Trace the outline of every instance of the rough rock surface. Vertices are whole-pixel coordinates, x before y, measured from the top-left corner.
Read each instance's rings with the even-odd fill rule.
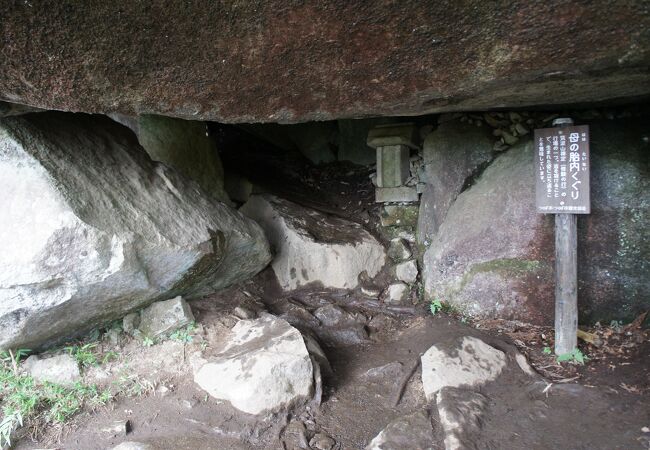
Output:
[[[450,342],[437,344],[428,349],[421,358],[422,366],[422,378],[423,388],[427,399],[431,400],[444,387],[469,387],[478,386],[496,378],[506,366],[506,358],[505,354],[475,337],[466,336]]]
[[[192,296],[204,295],[252,276],[271,260],[268,244],[259,226],[229,207],[209,199],[191,182],[164,166],[151,161],[130,131],[106,118],[60,113],[42,113],[0,120],[0,211],[0,248],[0,348],[35,348],[90,329],[105,321],[116,319],[146,303],[179,295]]]
[[[178,297],[168,300],[156,302],[141,311],[140,323],[138,328],[144,335],[152,338],[160,336],[178,329],[194,321],[194,317],[188,304],[181,296],[176,296]]]
[[[423,411],[419,411],[406,416],[400,417],[393,421],[372,440],[366,448],[366,450],[403,450],[407,449],[428,450],[432,450],[436,448],[431,421],[427,413]]]
[[[481,127],[457,120],[452,120],[441,124],[425,138],[423,146],[424,178],[420,180],[428,183],[420,200],[420,212],[418,218],[418,240],[419,244],[430,242],[442,223],[451,205],[470,179],[485,165],[492,159],[493,151],[493,138],[489,130],[486,126]]]
[[[408,243],[405,239],[399,238],[391,239],[388,250],[388,256],[394,261],[398,262],[406,260],[410,258],[412,254],[410,247]]]
[[[49,382],[66,386],[70,386],[81,380],[81,375],[78,363],[71,355],[65,354],[62,354],[51,357],[42,359],[37,355],[33,355],[27,358],[23,366],[32,378],[38,382]]]
[[[648,70],[650,66],[650,17],[645,0],[618,2],[599,0],[581,4],[567,3],[506,1],[497,8],[490,2],[435,2],[418,0],[363,2],[332,0],[292,4],[283,0],[199,3],[127,2],[119,8],[109,2],[94,0],[79,3],[57,2],[51,4],[8,2],[2,8],[0,39],[3,43],[3,70],[0,79],[0,99],[51,109],[92,112],[148,113],[224,122],[301,121],[364,116],[420,114],[445,110],[478,110],[495,107],[584,102],[649,95]]]
[[[207,126],[204,122],[184,120],[152,115],[143,115],[138,118],[137,136],[140,143],[154,161],[159,161],[172,168],[184,176],[197,182],[204,191],[218,200],[228,204],[229,200],[224,188],[224,171],[217,150],[215,142],[207,133]]]
[[[550,284],[552,273],[553,238],[552,216],[536,213],[534,199],[533,148],[531,141],[514,147],[495,160],[484,172],[476,184],[458,197],[451,207],[425,255],[423,276],[426,294],[452,304],[466,313],[474,316],[524,320],[537,323],[546,321],[553,313],[553,290]]]
[[[440,421],[444,434],[445,450],[476,450],[480,448],[476,442],[480,435],[482,427],[482,419],[488,404],[488,399],[482,394],[468,390],[447,387],[441,390],[436,399]]]
[[[386,303],[398,305],[400,304],[404,304],[408,299],[410,291],[409,287],[406,284],[399,282],[389,285],[382,295]]]
[[[417,264],[415,260],[410,260],[399,264],[395,267],[396,275],[399,280],[410,284],[415,282],[418,275],[418,271]]]
[[[552,323],[554,307],[553,270],[554,241],[553,234],[553,215],[538,214],[535,209],[533,151],[531,140],[521,142],[494,160],[472,187],[458,196],[424,256],[423,275],[427,295],[450,303],[469,314],[479,317],[496,317],[545,324]],[[591,166],[592,214],[579,218],[578,243],[579,290],[581,321],[632,319],[650,306],[650,286],[647,281],[648,265],[650,258],[650,230],[646,225],[650,217],[650,186],[647,127],[642,120],[600,121],[590,123],[592,161]]]
[[[365,271],[370,278],[375,277],[386,261],[385,248],[373,237],[359,225],[339,218],[331,217],[270,195],[255,195],[239,210],[258,222],[264,230],[275,252],[272,267],[282,288],[286,290],[292,290],[313,282],[320,282],[324,287],[354,289],[359,283],[358,276]]]
[[[291,406],[295,403],[309,398],[314,392],[314,369],[310,354],[301,333],[283,320],[267,314],[259,319],[239,321],[233,328],[231,334],[222,350],[196,371],[194,379],[199,386],[215,398],[230,401],[235,408],[250,414],[274,411]]]

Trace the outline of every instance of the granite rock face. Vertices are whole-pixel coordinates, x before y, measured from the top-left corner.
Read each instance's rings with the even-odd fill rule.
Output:
[[[40,113],[0,120],[0,210],[5,211],[0,217],[0,342],[0,348],[37,348],[88,330],[106,321],[116,319],[151,302],[181,295],[190,297],[204,295],[252,276],[267,265],[271,257],[267,241],[260,227],[233,209],[211,199],[197,185],[163,165],[152,162],[130,131],[106,118],[62,113]]]
[[[457,120],[453,120],[441,124],[425,138],[423,146],[424,174],[423,180],[427,185],[420,199],[420,213],[418,217],[418,242],[426,245],[433,237],[441,225],[451,205],[456,198],[476,174],[491,161],[493,154],[493,138],[487,127],[480,127]]]
[[[0,40],[4,41],[0,99],[46,109],[105,113],[152,114],[226,122],[293,122],[375,116],[424,114],[429,112],[585,102],[649,95],[648,70],[650,66],[650,16],[644,0],[617,2],[599,0],[581,4],[567,3],[505,1],[496,7],[490,2],[379,1],[370,3],[327,0],[292,5],[283,0],[203,3],[128,2],[118,8],[110,2],[94,0],[84,2],[43,4],[7,1],[2,10]]]
[[[423,258],[423,274],[426,295],[449,303],[473,316],[512,319],[544,324],[552,324],[554,307],[554,249],[553,216],[536,212],[532,140],[524,139],[499,156],[485,169],[472,186],[461,193],[451,205]],[[648,130],[642,119],[606,120],[589,122],[591,134],[591,214],[582,216],[578,219],[578,277],[580,320],[586,322],[632,319],[649,307],[650,289],[647,277],[650,254],[650,232],[647,226],[650,215],[650,183]]]

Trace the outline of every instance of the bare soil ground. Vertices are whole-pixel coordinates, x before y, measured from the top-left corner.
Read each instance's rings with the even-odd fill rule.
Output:
[[[306,425],[308,438],[320,431],[334,438],[338,449],[361,449],[395,417],[424,408],[430,409],[438,448],[444,448],[435,406],[431,408],[424,399],[417,360],[432,344],[466,335],[479,337],[510,355],[519,347],[546,378],[528,376],[516,366],[509,366],[499,378],[480,389],[490,400],[477,448],[494,449],[648,449],[648,434],[641,430],[650,424],[648,336],[643,330],[644,341],[630,350],[627,338],[611,338],[597,351],[584,350],[590,359],[585,366],[551,363],[552,358],[542,353],[544,344],[553,344],[549,330],[522,326],[486,330],[487,323],[464,324],[442,313],[434,317],[423,311],[408,316],[362,308],[352,294],[313,288],[289,295],[279,296],[267,272],[248,282],[191,304],[199,326],[191,343],[168,341],[145,348],[141,342],[121,335],[118,345],[103,339],[101,352],[115,351],[119,359],[86,371],[85,380],[106,385],[130,379],[134,387],[132,396],[120,396],[108,406],[79,415],[64,427],[40,430],[38,441],[25,436],[15,448],[107,449],[123,441],[147,442],[161,449],[275,449],[290,448],[290,438],[284,432],[287,423],[299,419]],[[320,408],[300,411],[294,416],[282,414],[261,418],[239,413],[227,404],[208,397],[192,380],[192,361],[196,352],[210,353],[217,350],[237,318],[230,313],[240,303],[253,310],[267,309],[276,312],[304,331],[317,334],[333,367],[333,375],[325,380],[324,400]],[[337,304],[350,313],[354,320],[331,327],[320,324],[310,312],[325,304]],[[108,431],[115,422],[129,420],[131,431],[126,435]]]

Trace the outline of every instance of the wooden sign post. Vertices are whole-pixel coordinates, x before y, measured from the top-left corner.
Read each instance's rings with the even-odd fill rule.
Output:
[[[560,118],[553,121],[554,128],[539,129],[535,130],[536,196],[537,212],[555,214],[555,354],[559,355],[573,352],[577,347],[577,327],[578,321],[577,298],[577,214],[590,214],[589,167],[589,126],[573,126],[573,121],[568,118]]]

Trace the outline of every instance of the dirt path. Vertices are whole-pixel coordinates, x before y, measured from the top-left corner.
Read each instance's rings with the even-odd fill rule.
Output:
[[[297,418],[281,414],[263,419],[239,413],[227,404],[211,399],[193,382],[191,366],[192,353],[202,348],[209,355],[236,320],[230,313],[241,302],[253,309],[264,307],[257,300],[264,287],[259,279],[191,304],[200,326],[193,344],[167,342],[144,348],[134,340],[120,346],[121,361],[103,369],[114,381],[125,367],[130,367],[130,376],[151,387],[140,396],[120,398],[109,407],[79,416],[57,436],[57,430],[47,430],[39,443],[24,438],[16,448],[22,449],[49,448],[74,449],[106,449],[126,440],[150,443],[157,449],[282,449],[282,431],[287,422]],[[400,317],[363,310],[348,310],[367,333],[363,343],[346,345],[345,339],[358,339],[359,328],[352,322],[332,327],[317,325],[309,329],[320,338],[333,369],[333,375],[326,379],[322,407],[303,411],[297,417],[306,425],[307,438],[320,431],[332,437],[339,449],[361,449],[393,419],[413,411],[429,409],[436,440],[435,448],[445,448],[435,406],[428,405],[423,394],[419,367],[409,376],[420,355],[433,344],[460,336],[476,336],[509,354],[516,351],[509,338],[495,333],[478,330],[444,315],[433,317],[429,315]],[[644,449],[642,428],[650,424],[650,399],[647,394],[612,389],[606,385],[585,386],[574,383],[550,384],[538,376],[530,377],[515,365],[509,365],[498,379],[483,386],[479,391],[489,399],[477,448],[497,449]],[[295,302],[284,317],[300,326],[295,317],[309,318],[314,308]],[[130,420],[131,430],[127,436],[115,436],[104,430],[116,421]],[[319,290],[320,304],[340,301],[340,293]],[[647,356],[631,363],[647,369]],[[614,372],[611,377],[622,376],[616,382],[625,383],[625,373]],[[403,395],[398,396],[406,379]],[[276,299],[276,305],[286,299]]]

